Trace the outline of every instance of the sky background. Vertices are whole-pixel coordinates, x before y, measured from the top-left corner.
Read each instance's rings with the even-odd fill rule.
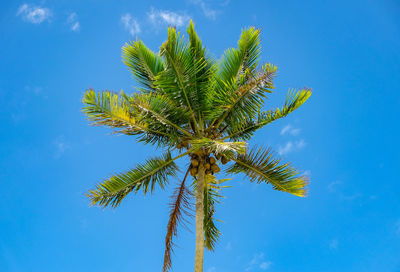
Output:
[[[167,191],[156,190],[152,195],[129,195],[117,210],[91,207],[84,194],[98,182],[116,172],[127,170],[160,150],[136,143],[134,138],[126,136],[111,136],[109,129],[90,126],[81,111],[81,96],[87,88],[133,92],[137,86],[121,59],[121,47],[130,40],[141,39],[153,50],[157,50],[166,37],[166,26],[173,24],[185,31],[188,20],[193,17],[198,32],[211,55],[218,59],[225,49],[235,46],[241,30],[248,25],[262,28],[262,62],[271,62],[279,67],[275,91],[265,105],[265,110],[281,105],[289,88],[311,87],[314,95],[303,106],[288,117],[277,121],[258,132],[250,144],[270,145],[284,161],[288,161],[311,177],[308,198],[301,198],[272,190],[271,186],[252,184],[242,176],[235,176],[230,183],[233,187],[224,190],[225,199],[217,208],[217,218],[224,221],[218,225],[223,234],[214,252],[205,254],[204,272],[363,271],[400,272],[400,194],[398,172],[399,168],[400,44],[400,2],[393,0],[281,1],[185,0],[179,1],[73,0],[43,1],[0,1],[0,271],[8,272],[27,271],[37,272],[56,271],[161,271],[168,214],[169,195],[179,180],[172,180]],[[193,271],[195,234],[181,227],[173,260],[174,272]]]

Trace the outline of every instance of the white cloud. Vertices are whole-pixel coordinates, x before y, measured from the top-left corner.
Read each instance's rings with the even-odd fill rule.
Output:
[[[70,14],[67,19],[67,23],[70,27],[70,30],[76,32],[78,32],[80,29],[80,22],[79,22],[77,14],[74,12]]]
[[[397,235],[399,235],[400,237],[400,219],[399,219],[396,224],[396,231]]]
[[[342,184],[342,182],[338,180],[339,181],[334,181],[329,184],[328,186],[328,190],[332,193],[338,192],[337,191],[337,186],[341,184]]]
[[[19,8],[16,15],[21,17],[26,21],[35,24],[39,24],[45,21],[45,20],[49,20],[52,15],[52,12],[48,8],[30,5],[28,4],[24,4],[19,7]]]
[[[244,270],[247,272],[254,270],[258,268],[262,270],[266,270],[270,268],[272,264],[272,262],[268,260],[265,260],[265,258],[264,253],[257,253],[259,254],[255,254],[252,259],[248,264],[246,269]]]
[[[295,136],[299,134],[301,130],[302,129],[292,127],[289,123],[288,125],[287,125],[281,130],[280,134],[283,135],[287,134],[287,133],[292,135]]]
[[[66,150],[70,148],[71,147],[67,144],[63,135],[62,135],[55,139],[55,141],[53,143],[56,149],[55,152],[55,158],[58,158],[62,156]]]
[[[295,151],[299,150],[305,147],[306,144],[304,140],[302,139],[300,139],[300,140],[292,142],[293,141],[288,141],[284,146],[280,146],[278,147],[278,151],[279,155],[284,155],[289,153]]]
[[[176,12],[165,10],[157,10],[153,8],[152,8],[150,12],[147,14],[150,21],[156,26],[161,24],[165,24],[178,27],[185,25],[189,21],[190,17],[185,14],[180,14]]]
[[[207,269],[207,272],[216,272],[216,270],[217,272],[216,267],[212,266],[214,267],[209,267],[211,268]]]
[[[259,267],[260,267],[261,270],[265,270],[269,269],[272,264],[272,262],[268,261],[264,261],[266,262],[262,262]]]
[[[338,247],[339,243],[337,239],[332,239],[329,243],[329,247],[331,250],[335,250],[339,248]]]
[[[191,0],[192,3],[198,5],[201,9],[203,13],[206,17],[214,20],[216,19],[217,11],[211,8],[206,4],[204,0]]]
[[[136,19],[131,16],[132,15],[128,13],[121,16],[121,21],[124,26],[125,29],[133,36],[140,33],[141,31],[140,25],[139,24]]]

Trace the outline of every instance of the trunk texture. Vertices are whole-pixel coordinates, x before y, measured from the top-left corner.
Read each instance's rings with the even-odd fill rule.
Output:
[[[195,261],[195,267],[194,272],[203,272],[203,266],[204,244],[204,183],[205,175],[204,162],[200,161],[198,172],[197,184],[196,201],[196,214],[195,218],[196,230],[196,238]]]

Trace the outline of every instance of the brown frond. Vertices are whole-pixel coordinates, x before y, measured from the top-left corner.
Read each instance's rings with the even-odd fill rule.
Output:
[[[170,205],[171,208],[169,220],[167,227],[167,232],[165,240],[165,250],[164,257],[163,272],[168,271],[171,267],[172,263],[171,261],[171,257],[173,250],[174,243],[172,242],[172,238],[177,235],[177,227],[179,223],[182,223],[182,220],[187,221],[182,217],[183,215],[192,216],[191,211],[191,204],[189,200],[191,193],[189,189],[185,185],[185,181],[189,173],[190,169],[189,167],[182,182],[179,187],[177,187],[174,193],[171,197],[173,201]]]

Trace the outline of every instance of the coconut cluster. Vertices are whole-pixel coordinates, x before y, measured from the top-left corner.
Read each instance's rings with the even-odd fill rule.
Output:
[[[209,154],[205,154],[201,149],[190,155],[191,157],[190,173],[193,177],[197,176],[198,172],[198,168],[201,161],[205,162],[204,163],[205,173],[208,174],[212,174],[220,172],[220,168],[216,162],[221,161],[222,164],[226,164],[230,160],[223,156],[216,156],[214,157]]]

